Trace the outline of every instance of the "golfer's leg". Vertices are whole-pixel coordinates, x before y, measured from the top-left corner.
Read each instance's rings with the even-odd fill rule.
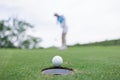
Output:
[[[66,33],[62,33],[62,47],[66,47]]]

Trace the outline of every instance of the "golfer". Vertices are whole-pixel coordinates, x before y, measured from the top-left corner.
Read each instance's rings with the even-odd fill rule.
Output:
[[[66,25],[65,19],[64,16],[60,15],[56,13],[54,15],[57,19],[57,21],[60,25],[62,29],[62,41],[61,39],[62,43],[61,41],[62,45],[60,49],[62,50],[67,49],[66,40],[66,36],[68,29]]]

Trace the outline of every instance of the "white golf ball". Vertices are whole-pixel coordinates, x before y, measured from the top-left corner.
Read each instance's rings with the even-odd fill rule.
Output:
[[[61,66],[61,65],[63,62],[63,60],[61,56],[54,56],[52,60],[53,65],[56,66]]]

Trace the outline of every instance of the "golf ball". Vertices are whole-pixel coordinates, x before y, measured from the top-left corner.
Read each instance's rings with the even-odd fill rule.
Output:
[[[54,56],[52,59],[52,64],[55,66],[61,66],[61,65],[63,62],[63,60],[61,56]]]

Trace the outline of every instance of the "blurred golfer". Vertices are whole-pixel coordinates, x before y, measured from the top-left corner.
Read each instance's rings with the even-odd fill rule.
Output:
[[[62,50],[67,49],[66,40],[66,36],[68,28],[67,28],[64,16],[60,15],[56,13],[54,15],[57,19],[57,21],[60,25],[62,29],[62,45],[60,49]]]

